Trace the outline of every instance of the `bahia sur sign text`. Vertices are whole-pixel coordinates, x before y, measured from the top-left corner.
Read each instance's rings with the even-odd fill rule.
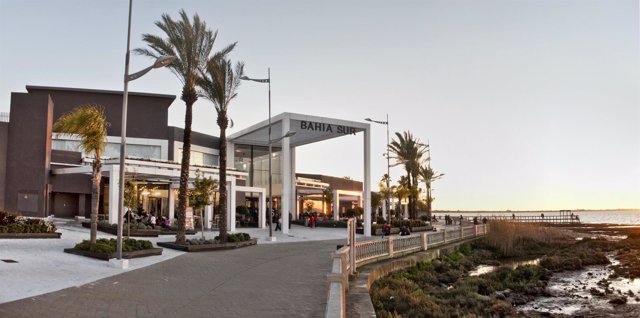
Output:
[[[323,132],[342,134],[346,135],[349,134],[356,135],[356,128],[347,126],[322,123],[307,121],[300,121],[300,129],[303,130]]]

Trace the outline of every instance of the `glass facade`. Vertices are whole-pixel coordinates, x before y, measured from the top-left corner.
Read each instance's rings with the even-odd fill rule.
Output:
[[[261,146],[235,145],[234,168],[241,171],[249,172],[248,186],[263,188],[267,189],[269,184],[269,156],[268,147]],[[272,182],[274,194],[279,193],[282,186],[281,165],[281,153],[280,148],[273,148],[271,164],[272,164]]]
[[[133,144],[127,143],[127,157],[136,157],[146,159],[161,159],[161,147],[156,145],[149,145]],[[73,151],[81,152],[80,147],[80,141],[76,140],[68,140],[52,139],[52,149],[58,150]],[[106,143],[103,157],[119,158],[120,154],[120,143]],[[87,155],[83,153],[83,157]]]
[[[219,156],[217,155],[206,153],[201,152],[192,150],[190,157],[190,165],[209,166],[219,166]],[[182,158],[182,149],[178,149],[178,156],[173,161],[179,162]]]

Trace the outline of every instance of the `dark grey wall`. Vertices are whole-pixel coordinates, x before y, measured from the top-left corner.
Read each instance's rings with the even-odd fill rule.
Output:
[[[91,176],[88,174],[67,174],[63,175],[50,175],[51,191],[55,192],[78,193],[91,194]],[[62,168],[66,168],[69,166],[57,165],[55,163],[75,164],[80,165],[82,162],[81,153],[72,151],[52,150],[51,153],[51,169]]]
[[[91,194],[91,189],[92,185],[91,180],[91,176],[82,174],[68,174],[66,175],[54,175],[50,176],[51,191],[56,192],[63,192],[78,193]]]
[[[57,217],[73,217],[79,214],[79,195],[74,193],[52,193],[52,202],[51,214],[53,214]]]
[[[24,215],[44,217],[47,215],[46,207],[48,202],[47,186],[48,182],[51,141],[51,134],[53,111],[53,101],[46,95],[39,94],[11,93],[10,122],[8,136],[5,194],[5,206],[7,210],[20,212]]]
[[[53,118],[54,122],[63,114],[68,112],[81,105],[96,104],[104,107],[107,120],[110,124],[107,130],[109,136],[120,136],[121,130],[123,93],[118,91],[107,91],[49,87],[27,86],[27,92],[49,94],[55,104]],[[127,121],[127,137],[165,139],[168,119],[168,108],[176,97],[169,95],[147,94],[130,92],[128,96]]]
[[[167,135],[166,137],[169,143],[168,152],[168,160],[180,162],[182,158],[174,158],[174,141],[183,142],[184,134],[184,129],[177,127],[169,126],[167,130]],[[191,144],[208,148],[219,149],[219,137],[212,136],[197,132],[192,131],[191,138]]]
[[[9,124],[5,122],[0,122],[0,210],[5,210],[5,189],[7,150],[8,138],[8,134]]]
[[[82,157],[80,152],[73,151],[55,150],[52,149],[51,156],[51,160],[52,164],[55,163],[60,163],[80,165],[82,164]]]

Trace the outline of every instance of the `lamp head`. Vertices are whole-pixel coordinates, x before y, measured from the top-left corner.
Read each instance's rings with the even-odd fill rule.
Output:
[[[370,118],[365,118],[365,122],[366,121],[372,122],[372,119]]]
[[[175,56],[161,56],[159,57],[158,57],[153,65],[153,68],[159,68],[164,67],[172,63],[176,58]]]
[[[294,131],[288,131],[283,137],[283,138],[287,138],[292,136],[296,134],[296,132]]]
[[[243,80],[252,80],[248,77],[246,76],[241,76],[240,79]]]

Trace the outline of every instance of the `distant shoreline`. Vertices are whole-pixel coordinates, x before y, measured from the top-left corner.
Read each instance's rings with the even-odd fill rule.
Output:
[[[433,213],[516,213],[514,214],[523,213],[530,213],[549,212],[551,213],[555,212],[559,212],[562,210],[434,210]],[[561,211],[568,211],[576,213],[579,212],[639,212],[640,208],[636,209],[587,209],[565,210]]]

